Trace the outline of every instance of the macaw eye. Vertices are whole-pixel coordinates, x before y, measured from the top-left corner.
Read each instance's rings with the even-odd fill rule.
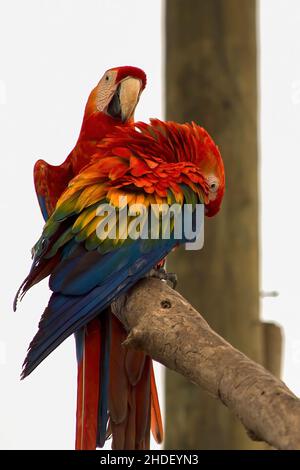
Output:
[[[109,77],[110,76],[106,75],[105,80],[108,81],[109,81]]]
[[[210,192],[213,193],[217,192],[217,191],[219,187],[219,183],[218,179],[214,176],[209,176],[207,179],[208,184]]]

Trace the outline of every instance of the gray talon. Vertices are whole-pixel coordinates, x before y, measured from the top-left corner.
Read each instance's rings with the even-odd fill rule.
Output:
[[[151,277],[159,279],[168,283],[174,289],[176,288],[178,279],[176,274],[174,273],[167,272],[164,268],[153,268],[150,272],[148,276],[149,277]]]

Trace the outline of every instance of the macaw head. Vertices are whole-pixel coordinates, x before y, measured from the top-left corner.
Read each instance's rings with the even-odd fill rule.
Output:
[[[97,85],[92,91],[88,99],[85,111],[85,119],[95,114],[99,114],[111,124],[122,124],[132,122],[134,118],[134,112],[142,92],[146,85],[146,75],[141,69],[130,66],[122,66],[109,69],[104,74]]]
[[[197,166],[204,178],[208,189],[208,203],[205,204],[205,216],[211,217],[219,212],[223,198],[225,189],[225,174],[223,161],[218,148],[209,135],[204,129],[197,126],[201,131],[205,150],[202,154],[202,145],[201,147],[200,158],[197,159]]]
[[[205,129],[194,123],[179,124],[171,121],[162,121],[158,119],[150,119],[150,124],[139,122],[129,127],[119,126],[117,130],[106,136],[99,147],[107,157],[113,157],[112,161],[116,166],[116,170],[112,172],[114,185],[119,174],[118,190],[123,187],[128,188],[129,184],[137,187],[138,192],[144,190],[145,194],[155,195],[159,198],[167,198],[171,190],[176,201],[181,203],[185,195],[181,185],[188,186],[194,193],[198,193],[199,199],[205,206],[205,216],[212,217],[220,210],[225,188],[225,175],[223,161],[219,149]],[[125,168],[129,163],[129,173]],[[119,155],[121,159],[116,159],[115,155]],[[104,164],[105,158],[100,164]],[[125,154],[127,158],[122,158]]]

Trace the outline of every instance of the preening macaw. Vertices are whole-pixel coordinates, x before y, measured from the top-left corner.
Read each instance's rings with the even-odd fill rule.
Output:
[[[23,378],[31,373],[39,363],[73,332],[77,337],[77,354],[79,366],[76,441],[76,449],[92,449],[103,446],[107,437],[112,434],[112,449],[144,449],[149,447],[150,427],[156,440],[161,443],[163,432],[152,362],[144,353],[130,350],[122,346],[126,333],[120,322],[111,314],[110,305],[113,300],[123,294],[154,267],[158,265],[175,246],[186,241],[184,237],[175,239],[173,223],[169,237],[163,237],[161,211],[162,204],[190,204],[193,209],[198,202],[204,204],[206,216],[212,216],[218,212],[224,193],[224,168],[218,149],[206,131],[195,124],[179,124],[151,119],[150,124],[138,123],[127,126],[117,126],[105,132],[106,136],[96,143],[85,164],[80,167],[79,173],[71,167],[74,175],[52,210],[51,192],[42,194],[50,203],[46,204],[48,218],[40,238],[33,249],[34,257],[32,267],[18,294],[21,298],[28,289],[49,275],[49,286],[53,293],[40,321],[38,332],[31,343],[24,363]],[[98,208],[108,204],[114,208],[116,216],[107,231],[105,215]],[[155,207],[154,213],[159,229],[159,236],[152,239],[148,225],[150,211]],[[143,205],[144,211],[128,213],[136,204]]]
[[[42,160],[37,161],[34,168],[34,183],[40,207],[45,221],[51,215],[61,194],[67,187],[71,179],[80,172],[82,168],[88,164],[92,156],[97,150],[97,146],[103,137],[116,126],[131,126],[134,121],[134,112],[142,92],[146,85],[146,76],[143,70],[130,66],[114,67],[106,71],[95,88],[91,92],[86,105],[80,133],[76,145],[64,162],[58,166],[51,165]],[[94,356],[94,350],[99,347],[100,341],[95,332],[99,326],[94,322],[87,324],[81,334],[77,333],[76,338],[77,348],[82,350],[81,356],[84,357],[84,365],[82,360],[78,360],[78,379],[77,416],[81,415],[83,406],[89,406],[84,414],[85,426],[89,428],[95,427],[97,423],[98,403],[98,396],[94,384],[99,382],[99,362]],[[78,437],[82,419],[78,417],[76,445],[80,448],[87,445]],[[83,374],[83,364],[85,373]]]

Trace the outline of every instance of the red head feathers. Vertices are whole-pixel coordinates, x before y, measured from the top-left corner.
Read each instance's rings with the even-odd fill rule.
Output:
[[[149,194],[156,194],[160,197],[166,197],[169,189],[173,191],[175,198],[180,198],[182,191],[181,184],[187,185],[198,194],[205,206],[205,212],[207,216],[213,216],[219,211],[224,192],[225,178],[223,162],[218,148],[207,132],[201,127],[195,124],[180,124],[173,122],[164,122],[157,119],[152,119],[149,124],[139,122],[129,129],[116,128],[116,132],[109,134],[97,148],[107,156],[120,158],[111,160],[114,169],[110,173],[112,180],[113,187],[127,189],[130,185]],[[94,159],[95,167],[109,166],[107,162],[100,162],[96,153]]]

